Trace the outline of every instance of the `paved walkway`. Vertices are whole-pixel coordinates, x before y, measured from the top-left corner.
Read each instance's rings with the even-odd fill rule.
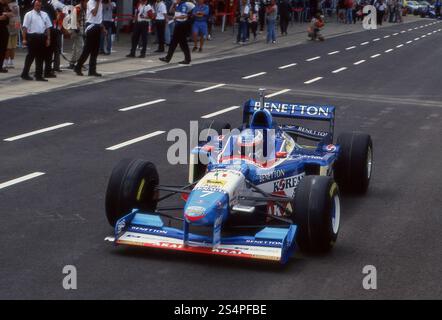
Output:
[[[15,69],[9,69],[9,73],[0,75],[0,101],[31,94],[35,94],[61,88],[100,82],[135,74],[155,71],[162,68],[176,67],[176,63],[184,59],[182,53],[178,47],[171,62],[167,65],[157,59],[164,54],[153,53],[157,47],[150,42],[148,46],[147,57],[143,59],[137,58],[126,58],[130,47],[130,34],[120,34],[119,40],[115,42],[113,48],[114,52],[110,56],[99,55],[97,71],[104,75],[100,78],[85,76],[81,77],[65,67],[69,64],[62,58],[62,72],[57,74],[57,78],[49,79],[49,82],[23,81],[20,76],[26,52],[26,49],[17,49],[15,64]],[[276,44],[267,44],[265,40],[265,31],[258,35],[257,39],[241,46],[235,43],[236,35],[232,27],[228,27],[225,32],[221,32],[219,27],[214,28],[214,36],[212,40],[206,42],[203,53],[192,53],[192,64],[201,63],[211,59],[248,54],[252,53],[297,45],[307,41],[307,35],[306,31],[308,24],[293,23],[289,28],[287,36],[278,36]],[[331,17],[322,34],[327,38],[344,34],[364,31],[360,22],[352,25],[337,23]],[[70,57],[70,41],[66,40],[64,47],[66,57]],[[422,18],[414,16],[406,16],[403,23],[413,22]],[[393,24],[386,23],[381,27],[387,27]],[[150,36],[149,41],[154,37]]]

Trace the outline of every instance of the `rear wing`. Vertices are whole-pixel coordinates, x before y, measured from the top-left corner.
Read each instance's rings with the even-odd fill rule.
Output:
[[[328,105],[314,105],[290,103],[273,101],[264,101],[263,108],[269,111],[273,117],[280,118],[305,119],[310,120],[325,121],[329,122],[329,130],[331,137],[333,137],[335,113],[335,107]],[[261,101],[250,99],[244,103],[243,112],[243,123],[249,123],[249,118],[253,113],[261,108]]]

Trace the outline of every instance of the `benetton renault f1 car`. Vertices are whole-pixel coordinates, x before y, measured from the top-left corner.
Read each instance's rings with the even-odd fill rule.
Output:
[[[373,150],[371,137],[367,134],[353,132],[340,134],[335,145],[333,142],[335,107],[264,101],[263,95],[259,101],[249,100],[243,106],[243,124],[239,129],[230,130],[230,125],[213,122],[209,123],[203,140],[192,150],[189,168],[189,184],[180,187],[160,185],[158,172],[151,161],[124,159],[114,168],[109,181],[106,197],[106,215],[109,222],[114,228],[114,235],[105,239],[116,244],[132,245],[226,256],[287,262],[297,248],[306,253],[325,252],[331,249],[338,236],[341,214],[340,192],[365,193],[369,185],[373,162]],[[161,207],[157,204],[174,195],[181,195],[183,204],[179,207]],[[328,125],[327,131],[315,130],[299,124],[310,120],[325,121]],[[180,221],[182,228],[171,227],[171,219]],[[275,123],[278,117],[292,123],[281,125]],[[301,145],[300,141],[314,141],[313,145]],[[181,211],[183,215],[177,216],[172,214],[173,209]]]

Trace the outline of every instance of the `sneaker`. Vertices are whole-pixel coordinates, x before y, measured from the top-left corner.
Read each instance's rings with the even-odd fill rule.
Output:
[[[67,68],[72,70],[73,68],[74,70],[75,64],[72,63],[70,64],[69,65]]]
[[[192,52],[196,52],[198,49],[195,45],[192,50]]]
[[[159,60],[164,62],[169,63],[170,61],[170,59],[168,59],[165,57],[160,57]]]
[[[200,47],[198,51],[198,52],[202,52],[202,48]]]
[[[190,63],[190,61],[182,60],[184,61],[179,62],[179,64],[184,65],[189,65]]]
[[[135,58],[135,55],[131,54],[127,54],[129,55],[126,55],[126,57],[131,58]]]
[[[100,77],[103,75],[101,74],[96,72],[92,72],[87,75],[90,76]]]
[[[276,41],[272,41],[272,44],[276,44]]]
[[[14,64],[14,60],[10,60],[9,63],[9,68],[14,69],[15,68]]]
[[[46,75],[45,73],[44,78],[56,78],[57,76],[55,74],[51,73],[47,74]]]
[[[8,73],[8,70],[4,68],[0,68],[0,73]]]

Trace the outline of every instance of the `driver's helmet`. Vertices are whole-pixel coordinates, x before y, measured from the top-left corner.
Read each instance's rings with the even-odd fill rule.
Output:
[[[264,139],[262,130],[256,130],[248,128],[244,130],[237,136],[235,150],[236,154],[253,159],[260,159],[263,154],[264,143]]]

